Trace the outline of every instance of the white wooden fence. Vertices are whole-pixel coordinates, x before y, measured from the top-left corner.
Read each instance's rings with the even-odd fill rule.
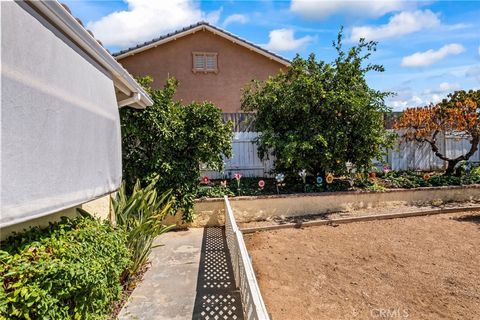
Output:
[[[390,165],[393,170],[405,170],[409,169],[418,170],[434,170],[446,168],[446,163],[437,157],[435,155],[428,144],[420,144],[416,142],[400,142],[392,149],[388,150],[388,154],[384,161]],[[452,135],[443,136],[443,135],[438,138],[438,143],[439,151],[449,157],[456,157],[466,153],[471,148],[468,139]],[[469,160],[471,162],[480,162],[480,155],[478,150]]]
[[[233,155],[231,159],[224,159],[225,163],[225,169],[223,173],[207,170],[203,170],[203,174],[215,179],[226,178],[232,178],[235,172],[239,172],[245,177],[268,177],[273,167],[273,156],[268,160],[263,161],[259,159],[257,146],[253,141],[259,134],[255,132],[235,132],[232,147],[232,151]],[[401,142],[399,141],[396,146],[388,151],[388,155],[380,162],[388,163],[393,170],[431,170],[442,169],[446,167],[446,163],[435,156],[428,145],[414,142]],[[457,136],[438,137],[438,144],[439,148],[442,153],[446,150],[447,157],[458,156],[468,151],[470,144],[467,139],[458,138]],[[478,150],[470,159],[471,162],[480,162],[480,154]]]
[[[258,132],[235,132],[232,145],[232,158],[228,159],[224,158],[225,168],[224,173],[214,172],[216,171],[203,170],[203,174],[215,179],[224,178],[232,178],[235,173],[239,172],[245,177],[266,177],[273,167],[273,159],[267,160],[261,160],[258,156],[258,150],[257,146],[254,142],[254,139],[258,137]]]

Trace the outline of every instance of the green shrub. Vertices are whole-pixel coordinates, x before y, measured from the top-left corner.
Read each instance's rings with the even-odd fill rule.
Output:
[[[207,186],[202,185],[198,187],[195,198],[220,198],[226,195],[229,196],[234,196],[235,194],[230,188],[217,185]]]
[[[373,159],[382,157],[385,152],[384,147],[392,144],[392,137],[384,128],[383,114],[390,111],[384,101],[391,93],[371,89],[366,80],[366,74],[372,71],[384,71],[383,66],[369,63],[370,56],[376,49],[376,43],[360,40],[358,44],[347,50],[342,46],[343,35],[341,31],[333,45],[337,55],[335,60],[330,63],[317,60],[313,53],[306,60],[298,56],[293,59],[291,66],[286,72],[282,72],[264,81],[253,81],[244,91],[242,99],[242,110],[255,113],[255,129],[261,133],[257,141],[260,158],[266,158],[270,155],[274,156],[274,171],[296,176],[300,170],[305,169],[309,174],[325,176],[329,172],[339,176],[347,173],[345,163],[350,162],[361,172],[370,168]]]
[[[0,245],[0,315],[8,319],[96,319],[107,318],[112,301],[118,298],[122,290],[121,275],[130,263],[129,252],[126,246],[127,234],[121,230],[116,230],[108,223],[102,223],[89,217],[82,217],[73,219],[62,218],[60,222],[54,223],[44,229],[35,228],[9,238]]]
[[[112,210],[110,217],[111,222],[126,232],[128,247],[130,249],[132,262],[129,269],[129,276],[137,274],[146,263],[150,254],[155,237],[168,231],[175,225],[165,226],[163,222],[171,207],[173,200],[170,191],[165,192],[159,198],[155,186],[159,177],[155,177],[151,183],[146,187],[142,189],[138,179],[131,193],[128,197],[125,188],[125,183],[123,183],[115,198],[111,198]]]
[[[221,170],[223,166],[223,160],[222,155],[229,157],[231,153],[232,123],[224,124],[222,118],[220,109],[210,103],[194,103],[187,105],[172,101],[177,87],[177,81],[173,79],[168,79],[163,90],[157,90],[150,87],[152,79],[147,77],[139,80],[144,86],[154,101],[154,105],[144,110],[125,108],[120,109],[122,137],[123,176],[128,186],[133,186],[138,178],[143,185],[149,183],[158,174],[160,178],[156,186],[159,193],[171,189],[176,200],[173,204],[172,213],[181,208],[184,214],[184,220],[191,221],[192,217],[194,196],[200,176],[200,165],[204,164],[213,170]]]

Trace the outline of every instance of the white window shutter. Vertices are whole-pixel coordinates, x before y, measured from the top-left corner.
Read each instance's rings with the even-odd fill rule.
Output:
[[[205,56],[203,55],[195,55],[194,58],[194,68],[197,70],[205,70]]]

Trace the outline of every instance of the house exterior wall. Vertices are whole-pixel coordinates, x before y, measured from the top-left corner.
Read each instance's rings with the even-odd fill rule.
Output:
[[[109,74],[91,59],[79,48],[25,2],[1,2],[1,197],[0,231],[4,234],[4,228],[57,213],[72,208],[116,190],[121,182],[121,143],[119,117],[114,85]]]
[[[264,80],[286,67],[275,60],[270,59],[209,31],[202,30],[144,51],[118,60],[129,72],[136,76],[151,75],[154,79],[153,87],[162,88],[168,76],[174,76],[180,83],[176,95],[176,99],[182,100],[184,103],[210,101],[227,113],[240,112],[240,103],[242,90],[251,79]],[[192,52],[217,52],[218,73],[193,73],[192,68]]]

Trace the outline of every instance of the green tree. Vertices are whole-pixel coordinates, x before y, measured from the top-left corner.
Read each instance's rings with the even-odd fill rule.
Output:
[[[270,152],[275,158],[275,171],[294,172],[305,169],[314,174],[324,174],[328,172],[341,174],[346,172],[346,162],[352,162],[359,170],[370,168],[372,159],[383,156],[383,147],[390,145],[392,140],[384,128],[383,113],[390,111],[383,100],[392,93],[374,90],[368,86],[365,76],[370,71],[384,72],[383,66],[375,64],[365,64],[372,52],[376,50],[377,42],[367,42],[363,39],[355,46],[344,52],[342,45],[343,34],[340,30],[337,40],[332,43],[338,55],[332,63],[317,61],[315,55],[311,54],[308,59],[303,59],[297,55],[293,60],[290,68],[264,81],[252,81],[244,92],[242,99],[242,110],[256,113],[255,127],[261,134],[257,142],[259,146],[259,157],[266,158]]]
[[[138,178],[144,184],[149,184],[158,174],[160,178],[155,187],[160,193],[171,189],[175,200],[172,210],[183,209],[185,221],[191,221],[194,196],[200,176],[200,165],[204,164],[215,170],[223,170],[223,155],[229,157],[231,153],[232,123],[223,123],[220,109],[208,102],[185,105],[172,100],[179,82],[172,78],[168,79],[163,89],[159,90],[151,88],[152,78],[146,77],[139,80],[154,101],[154,105],[143,110],[138,110],[130,108],[123,108],[120,112],[121,119],[123,159],[123,176],[128,186],[134,186]]]

